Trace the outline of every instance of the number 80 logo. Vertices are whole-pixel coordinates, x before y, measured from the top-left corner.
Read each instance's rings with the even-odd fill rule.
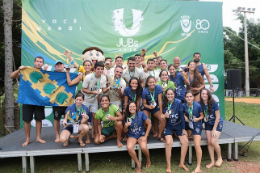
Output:
[[[197,19],[196,22],[196,27],[195,25],[196,29],[201,30],[199,29],[207,30],[210,26],[209,22],[207,22],[209,21],[205,19],[201,20]]]

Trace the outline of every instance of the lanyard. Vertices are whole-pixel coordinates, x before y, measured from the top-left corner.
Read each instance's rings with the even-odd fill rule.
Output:
[[[193,109],[193,103],[191,108],[190,106],[189,108],[189,104],[188,107],[189,119],[193,118],[192,117]]]
[[[131,119],[135,117],[136,114],[135,114],[129,118],[131,118]]]
[[[117,86],[114,85],[113,87],[119,87],[121,78],[118,78],[117,80],[113,77],[115,79],[113,79]]]
[[[101,75],[99,81],[100,82],[97,82],[98,89],[100,89]],[[97,80],[95,72],[94,74],[95,80],[97,81]]]
[[[190,78],[190,73],[188,73],[189,78],[190,86],[192,86],[194,80],[194,76],[192,81]]]
[[[79,113],[80,114],[84,113],[83,107],[81,105],[81,108],[77,108],[79,107],[76,105],[76,109]]]
[[[150,95],[153,102],[155,101],[154,96],[155,98],[155,87],[153,93],[153,95],[150,91]]]
[[[171,104],[167,103],[168,105],[168,109],[169,111],[174,101],[172,101]]]
[[[136,93],[134,93],[131,89],[131,95],[134,102],[136,101]]]
[[[107,112],[106,112],[102,109],[103,114],[105,115],[109,114],[109,107]]]
[[[128,69],[130,80],[132,77],[130,73],[130,69]],[[135,77],[135,71],[134,69],[134,73],[133,77]]]
[[[208,106],[205,105],[204,108],[204,115],[207,116],[208,114]]]
[[[155,77],[155,73],[153,69],[153,75],[151,75],[150,71],[147,72],[149,72],[149,76],[153,76]]]

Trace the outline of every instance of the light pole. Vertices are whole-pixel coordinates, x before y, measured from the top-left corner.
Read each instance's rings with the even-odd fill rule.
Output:
[[[247,9],[244,7],[238,7],[237,10],[239,12],[243,12],[244,14],[244,32],[245,48],[245,84],[246,92],[246,96],[250,96],[250,89],[249,80],[250,82],[249,77],[249,70],[248,49],[247,32],[247,28],[246,13],[253,13],[255,12],[255,8],[247,8]]]

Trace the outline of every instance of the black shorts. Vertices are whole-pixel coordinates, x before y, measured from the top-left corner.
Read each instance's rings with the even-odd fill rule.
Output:
[[[28,122],[32,121],[33,117],[34,114],[35,120],[40,121],[44,119],[45,119],[45,117],[44,106],[40,106],[32,105],[24,104],[23,103],[22,108],[23,121]]]
[[[56,120],[60,120],[62,115],[64,115],[65,118],[65,112],[67,108],[68,107],[60,106],[53,106],[53,111],[54,119]]]

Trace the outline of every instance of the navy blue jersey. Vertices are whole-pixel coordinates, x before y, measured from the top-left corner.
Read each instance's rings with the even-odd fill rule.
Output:
[[[181,100],[185,100],[185,97],[186,89],[184,85],[185,85],[183,76],[182,76],[180,72],[176,73],[175,78],[173,78],[170,74],[169,76],[170,80],[175,83],[175,97]]]
[[[204,112],[203,111],[202,108],[200,104],[194,101],[193,102],[193,107],[192,116],[195,116],[195,118],[199,118],[200,117],[200,113]],[[187,103],[184,103],[183,105],[183,109],[186,117],[187,116],[189,119],[189,114],[188,109],[189,107]],[[194,126],[200,124],[202,124],[202,121],[201,120],[197,122],[193,122],[193,124]]]
[[[210,112],[206,110],[208,110],[208,105],[204,105],[204,102],[202,108],[204,112],[204,115],[207,120],[208,121],[205,121],[206,124],[213,125],[215,124],[216,116],[215,111],[219,110],[219,108],[218,103],[214,101],[211,108],[211,112],[209,113]],[[223,120],[220,115],[220,119],[219,122],[223,122]]]
[[[149,91],[149,87],[148,87],[146,88],[145,88],[142,94],[142,99],[145,99],[147,104],[147,105],[151,105],[152,99],[153,92],[151,92]],[[159,105],[158,100],[158,95],[162,93],[163,92],[161,86],[157,85],[155,85],[155,89],[153,90],[155,90],[155,94],[154,99],[157,104],[158,105]]]
[[[130,126],[128,126],[127,136],[130,137],[132,137],[138,139],[140,137],[145,135],[144,124],[145,120],[146,122],[147,117],[143,112],[139,111],[138,111],[135,117],[133,118]]]

